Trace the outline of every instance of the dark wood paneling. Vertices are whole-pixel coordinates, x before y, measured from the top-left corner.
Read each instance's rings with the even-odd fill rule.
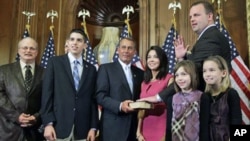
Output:
[[[26,22],[26,18],[21,12],[27,10],[36,12],[36,16],[31,18],[31,36],[38,40],[40,52],[36,62],[40,62],[40,59],[47,42],[49,33],[50,19],[46,19],[46,13],[52,9],[58,11],[59,17],[54,20],[54,36],[56,48],[56,55],[64,54],[64,45],[66,37],[71,29],[77,27],[81,27],[80,24],[81,20],[77,16],[81,0],[44,0],[40,1],[34,0],[2,0],[0,3],[0,23],[1,27],[0,38],[0,65],[13,62],[15,59],[17,48],[17,43],[20,39],[24,30]],[[248,60],[249,56],[248,52],[249,48],[247,42],[246,8],[246,1],[230,0],[223,5],[225,24],[240,54],[248,66],[249,66]],[[196,36],[191,30],[188,16],[190,4],[196,0],[191,0],[189,1],[181,1],[182,5],[182,9],[179,13],[178,26],[180,33],[186,38],[186,42],[191,45],[195,42]],[[147,19],[145,15],[150,9],[144,6],[149,6],[142,2],[143,0],[139,0],[143,4],[140,10],[145,12],[139,14],[143,19],[140,20],[141,23],[131,24],[133,35],[138,41],[138,43],[143,44],[143,48],[138,49],[143,52],[147,49],[151,34],[152,35],[156,33],[144,34],[139,29],[145,29],[150,26]],[[100,42],[102,26],[91,25],[89,22],[87,26],[93,48]],[[172,12],[167,12],[161,16],[171,16]],[[166,33],[160,35],[160,38],[165,38]],[[159,24],[167,22],[165,21],[159,21]],[[144,55],[140,57],[144,59]],[[167,1],[172,2],[172,0]]]
[[[1,1],[0,4],[0,23],[1,27],[0,38],[0,65],[3,64],[5,64],[9,62],[9,58],[11,50],[11,38],[13,34],[10,29],[11,29],[13,25],[12,24],[10,21],[12,21],[13,16],[13,11],[12,11],[14,3],[16,3],[13,1]]]

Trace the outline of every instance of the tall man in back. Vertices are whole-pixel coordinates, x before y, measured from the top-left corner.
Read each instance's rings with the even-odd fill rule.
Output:
[[[217,55],[222,56],[227,62],[230,72],[232,67],[231,68],[230,47],[228,41],[225,37],[217,28],[214,23],[215,21],[215,11],[212,4],[206,1],[197,1],[191,5],[189,14],[190,22],[191,26],[193,30],[198,36],[197,40],[193,47],[189,50],[189,45],[185,45],[184,39],[182,36],[178,36],[174,43],[175,47],[175,54],[177,61],[181,61],[185,59],[191,60],[195,63],[197,70],[199,74],[199,79],[200,81],[198,89],[204,91],[205,87],[205,83],[202,76],[202,68],[203,62],[207,57]],[[171,94],[175,93],[173,86],[172,84],[171,86],[166,88],[166,89],[159,93],[159,96],[163,99],[161,100],[166,100]]]
[[[214,10],[213,5],[206,1],[197,1],[191,5],[190,11],[189,13],[190,23],[193,30],[198,36],[196,43],[194,45],[191,50],[186,46],[184,40],[182,36],[179,36],[175,42],[175,51],[177,60],[180,61],[184,59],[192,60],[195,63],[199,73],[199,77],[201,81],[201,83],[199,87],[200,90],[204,90],[205,84],[205,83],[202,76],[202,68],[203,62],[207,57],[211,56],[218,55],[222,57],[226,60],[229,67],[229,71],[231,69],[230,47],[228,41],[225,37],[217,28],[214,23],[216,15]]]
[[[95,96],[95,89],[96,77],[97,73],[95,67],[82,59],[82,54],[83,50],[87,47],[86,42],[86,36],[83,30],[79,29],[72,29],[68,38],[69,51],[66,55],[58,56],[54,57],[49,60],[47,68],[46,68],[43,86],[42,105],[41,111],[43,124],[45,126],[44,133],[45,138],[50,141],[71,141],[69,140],[78,141],[94,141],[97,128],[98,120],[98,111],[94,96]]]
[[[39,111],[41,106],[42,84],[43,72],[43,68],[34,63],[38,53],[38,45],[36,41],[31,37],[27,37],[19,41],[18,46],[18,53],[20,56],[20,61],[13,63],[1,66],[0,69],[0,141],[40,141],[43,139],[42,134],[38,133],[38,129],[41,124],[41,121]]]
[[[143,79],[143,71],[130,64],[136,51],[136,44],[134,39],[130,38],[122,38],[119,43],[118,50],[119,58],[117,62],[109,63],[101,65],[98,71],[97,84],[97,89],[96,93],[97,101],[102,107],[101,121],[100,130],[100,141],[136,141],[137,116],[137,112],[133,109],[129,107],[129,103],[138,99],[139,98],[141,83]]]

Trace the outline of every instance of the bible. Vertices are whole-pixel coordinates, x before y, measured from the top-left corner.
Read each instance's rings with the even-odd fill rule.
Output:
[[[153,104],[146,101],[135,101],[137,102],[133,102],[129,103],[129,106],[134,109],[153,109],[154,107],[154,105]]]

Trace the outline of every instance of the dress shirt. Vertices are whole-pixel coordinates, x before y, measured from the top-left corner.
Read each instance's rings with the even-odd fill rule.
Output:
[[[31,69],[32,76],[34,76],[35,64],[35,62],[30,64],[27,64],[23,62],[20,60],[21,69],[24,80],[25,80],[25,76],[26,66],[27,65],[31,66],[30,71]]]
[[[122,69],[123,69],[125,75],[126,75],[125,70],[126,72],[125,68],[127,65],[130,69],[131,72],[131,63],[127,64],[124,63],[118,58],[119,63],[122,65]],[[122,102],[121,101],[119,108],[120,111],[122,111],[121,106],[122,106]],[[132,80],[132,71],[131,73],[131,82]],[[132,84],[133,86],[133,81]],[[128,83],[129,83],[129,82],[128,81]],[[133,93],[133,92],[132,91],[132,93]]]

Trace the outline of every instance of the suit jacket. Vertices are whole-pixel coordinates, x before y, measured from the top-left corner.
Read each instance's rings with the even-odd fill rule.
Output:
[[[197,41],[193,47],[190,54],[187,55],[187,59],[190,60],[194,61],[195,64],[199,73],[200,83],[201,81],[199,89],[202,91],[203,91],[205,87],[205,83],[202,76],[202,68],[203,62],[207,57],[211,56],[218,55],[222,57],[226,60],[230,71],[231,71],[231,64],[230,51],[230,47],[228,41],[222,33],[218,30],[216,26],[211,26],[213,27],[209,27],[201,36]]]
[[[42,105],[41,112],[43,124],[46,126],[48,123],[52,122],[56,132],[57,138],[65,138],[69,136],[72,129],[73,125],[75,126],[75,135],[74,135],[76,139],[86,139],[88,132],[91,128],[97,128],[98,118],[98,111],[94,96],[95,91],[96,73],[97,75],[96,69],[94,66],[83,60],[83,70],[80,82],[78,91],[75,90],[73,77],[69,59],[67,53],[66,55],[58,56],[51,58],[48,63],[45,73],[43,86]]]
[[[0,133],[0,141],[21,141],[24,137],[28,140],[32,141],[37,140],[41,140],[42,136],[37,130],[41,123],[39,111],[41,104],[42,84],[43,72],[43,68],[37,65],[35,67],[34,75],[31,88],[29,92],[26,92],[24,84],[24,79],[22,73],[20,62],[19,61],[14,63],[1,66],[0,69],[0,126],[1,124]],[[33,115],[38,119],[35,125],[31,127],[21,128],[18,122],[18,118],[21,113],[25,113]]]
[[[134,66],[131,66],[131,69],[133,77],[133,95],[131,92],[125,75],[121,65],[117,60],[117,62],[105,64],[101,65],[98,71],[96,96],[98,104],[102,106],[101,122],[100,133],[100,137],[102,141],[127,141],[128,139],[129,133],[133,133],[132,138],[136,140],[137,116],[137,112],[131,113],[124,113],[119,110],[121,102],[125,100],[136,100],[139,98],[141,83],[143,79],[143,71],[139,69]],[[132,139],[128,141],[133,141]]]
[[[191,54],[187,54],[186,59],[191,60],[196,64],[197,70],[199,74],[199,81],[200,81],[199,85],[200,85],[198,89],[204,92],[205,84],[202,74],[202,69],[203,61],[208,57],[214,55],[218,55],[223,57],[227,62],[230,72],[231,70],[231,64],[230,51],[230,47],[228,41],[222,33],[218,30],[216,26],[211,26],[206,30],[196,42],[191,51]],[[161,92],[159,94],[162,99],[166,102],[169,97],[175,93],[173,85],[172,87],[168,87]]]

